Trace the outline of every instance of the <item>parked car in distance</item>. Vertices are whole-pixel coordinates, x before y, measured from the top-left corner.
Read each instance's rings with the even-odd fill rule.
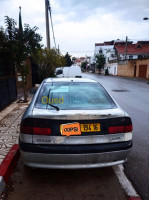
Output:
[[[81,69],[80,67],[76,65],[71,65],[73,66],[68,67],[70,66],[64,66],[66,67],[59,68],[55,70],[55,75],[59,78],[81,78],[82,76]]]
[[[32,101],[22,117],[20,128],[19,145],[21,156],[25,165],[31,167],[46,168],[69,169],[89,168],[106,167],[121,164],[125,162],[132,146],[132,123],[131,119],[117,104],[99,82],[90,79],[66,78],[48,78],[43,81],[37,91]]]

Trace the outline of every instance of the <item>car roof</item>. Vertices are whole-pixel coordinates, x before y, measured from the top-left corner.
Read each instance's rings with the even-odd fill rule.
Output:
[[[98,82],[92,79],[82,78],[48,78],[43,81],[47,83],[50,82],[85,82],[94,83],[98,83]]]

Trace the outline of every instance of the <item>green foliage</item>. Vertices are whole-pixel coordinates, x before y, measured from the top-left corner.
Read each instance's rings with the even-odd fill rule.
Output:
[[[109,73],[108,69],[109,68],[105,69],[105,75],[109,75]]]
[[[6,35],[1,27],[0,32],[0,51],[4,51],[7,39]]]
[[[81,69],[87,70],[86,69],[86,67],[88,63],[87,62],[87,61],[83,62],[81,64]]]
[[[68,51],[65,56],[66,64],[66,66],[71,66],[73,63],[69,54],[68,55]]]
[[[6,15],[5,18],[6,32],[4,32],[0,31],[0,49],[3,53],[7,53],[8,57],[8,59],[13,60],[17,69],[17,71],[21,74],[22,78],[22,85],[25,91],[27,88],[27,76],[29,72],[28,67],[26,62],[26,58],[30,56],[35,56],[41,48],[42,46],[40,43],[42,39],[42,37],[37,33],[36,32],[38,28],[36,27],[31,28],[28,24],[24,24],[24,30],[22,29],[17,28],[17,23],[14,19],[10,18]],[[24,97],[24,101],[27,101],[27,97],[25,95]],[[24,91],[24,95],[28,92]]]
[[[96,66],[99,70],[99,71],[104,68],[105,60],[105,58],[103,54],[96,54],[95,56],[95,60]]]
[[[6,28],[7,26],[6,33],[8,37],[8,39],[12,41],[16,39],[16,34],[17,28],[16,27],[17,23],[14,19],[10,18],[7,16],[5,16],[5,21],[4,19],[5,22]]]
[[[32,28],[28,25],[30,24],[25,24],[24,27],[23,35],[24,45],[26,48],[26,53],[31,56],[33,55],[37,55],[35,54],[37,53],[40,48],[41,50],[42,44],[41,46],[40,42],[42,39],[42,37],[37,33],[36,32],[38,29],[39,28],[35,26]]]
[[[36,60],[38,64],[39,68],[40,79],[41,81],[46,78],[51,77],[55,77],[54,72],[57,67],[65,66],[66,65],[66,61],[64,56],[61,55],[58,51],[59,50],[51,49],[49,50],[45,48],[46,49],[40,49],[42,50],[38,51],[38,58]]]
[[[28,24],[25,24],[24,26],[24,30],[18,30],[20,29],[16,27],[17,24],[15,20],[6,16],[5,19],[6,30],[5,37],[5,45],[3,42],[3,46],[6,48],[4,50],[11,55],[12,59],[13,60],[14,60],[17,65],[17,67],[23,63],[29,55],[30,56],[35,55],[42,46],[40,43],[42,39],[42,37],[37,33],[35,32],[39,29],[36,27],[31,28]],[[18,71],[20,71],[19,68],[18,69]]]

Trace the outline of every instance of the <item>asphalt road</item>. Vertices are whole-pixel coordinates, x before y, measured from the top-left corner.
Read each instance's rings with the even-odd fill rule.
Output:
[[[134,143],[133,144],[133,148],[128,158],[128,162],[124,165],[126,174],[127,174],[129,179],[133,182],[133,184],[138,192],[144,200],[149,200],[149,85],[146,80],[140,80],[127,78],[108,76],[103,76],[95,74],[88,73],[87,75],[86,73],[82,76],[94,79],[100,82],[107,90],[117,102],[120,106],[123,109],[131,116],[133,124],[134,131],[133,138]]]
[[[33,169],[25,167],[24,166],[21,159],[20,159],[14,174],[9,185],[7,187],[8,194],[7,191],[3,200],[59,200],[110,200],[108,199],[117,200],[124,200],[128,199],[124,191],[121,187],[112,167],[96,169],[74,170],[63,170],[41,169]]]
[[[24,167],[21,158],[8,188],[9,194],[5,199],[10,200],[26,200],[30,199],[33,200],[50,199],[55,200],[59,199],[72,200],[78,199],[93,200],[101,199],[107,200],[111,199],[120,200],[126,199],[125,194],[120,185],[111,167],[101,169],[79,170],[54,170],[34,169],[34,170]],[[134,133],[133,137],[134,143],[133,148],[128,158],[128,162],[124,165],[126,173],[141,196],[143,200],[149,200],[149,129],[149,124],[148,126],[149,118],[149,85],[144,81],[118,77],[104,76],[100,76],[96,74],[91,74],[87,73],[82,76],[98,80],[103,85],[119,104],[132,118],[134,129]]]

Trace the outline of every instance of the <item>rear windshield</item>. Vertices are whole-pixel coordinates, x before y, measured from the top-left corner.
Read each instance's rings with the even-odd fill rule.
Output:
[[[59,107],[60,110],[89,110],[106,109],[110,109],[116,107],[115,103],[113,101],[106,91],[105,91],[101,85],[97,83],[71,82],[54,82],[52,83],[44,83],[40,91],[35,104],[35,107],[54,110],[56,108],[54,108],[48,104],[51,104],[58,107]]]

